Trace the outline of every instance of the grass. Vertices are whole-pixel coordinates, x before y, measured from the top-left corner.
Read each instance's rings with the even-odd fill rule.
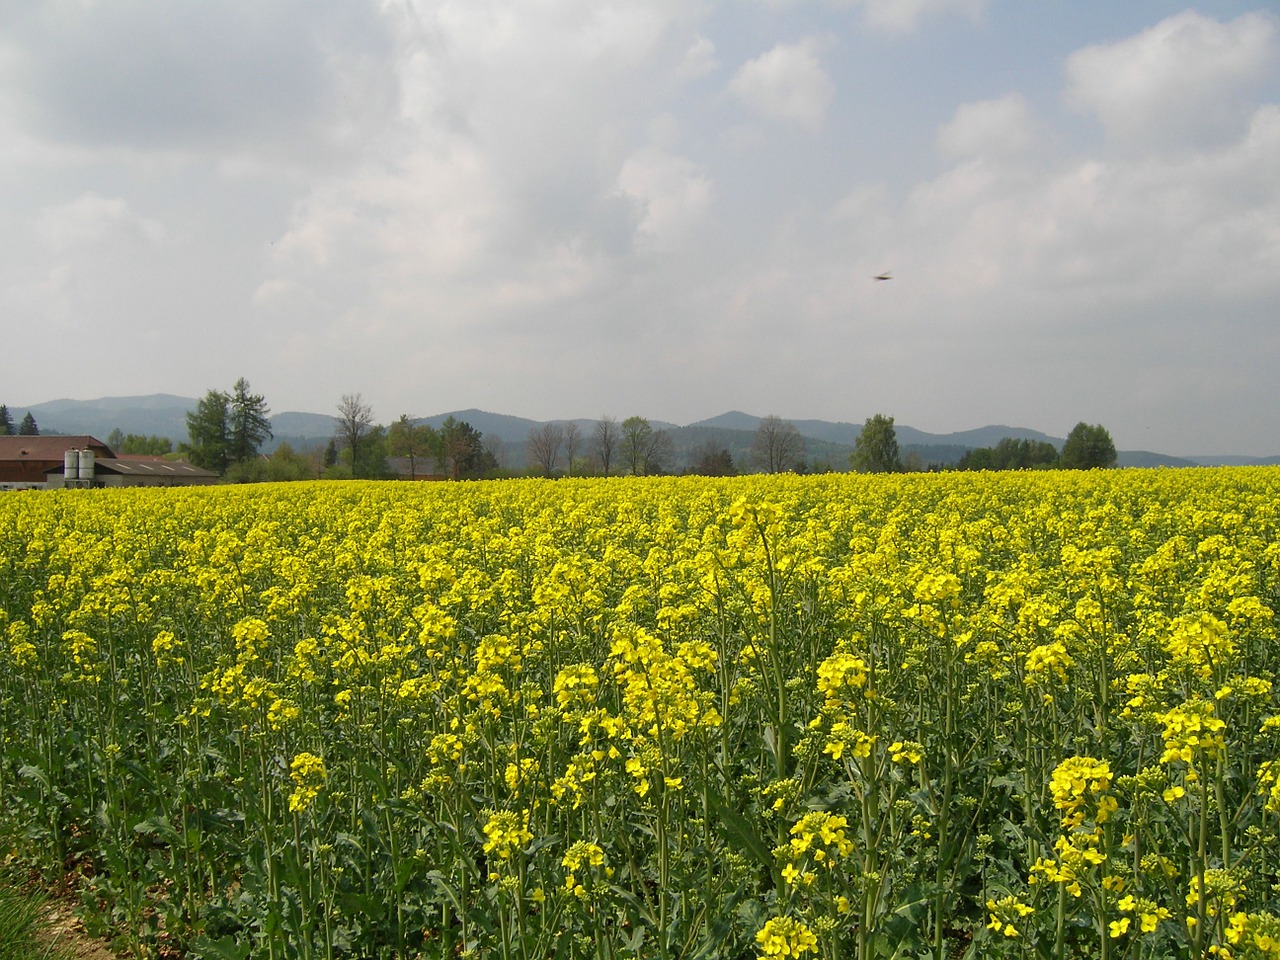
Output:
[[[0,873],[0,960],[59,960],[70,957],[69,953],[43,940],[40,935],[42,909],[45,899],[41,893],[29,888],[9,872]]]

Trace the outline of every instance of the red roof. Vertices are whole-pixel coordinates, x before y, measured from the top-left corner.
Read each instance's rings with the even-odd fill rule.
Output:
[[[0,437],[0,461],[63,463],[65,451],[72,449],[91,449],[98,457],[111,458],[116,456],[105,443],[89,435],[69,436],[28,436],[6,435]]]

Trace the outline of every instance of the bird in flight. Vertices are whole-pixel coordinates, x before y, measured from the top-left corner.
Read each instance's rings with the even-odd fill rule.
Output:
[[[891,272],[885,271],[872,278],[876,281],[887,281],[893,279]]]

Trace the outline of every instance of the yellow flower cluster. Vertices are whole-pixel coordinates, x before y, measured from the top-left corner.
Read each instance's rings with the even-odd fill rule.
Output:
[[[800,957],[809,952],[817,952],[818,946],[817,938],[811,929],[803,922],[790,917],[773,917],[755,934],[760,954],[765,957]]]
[[[1062,826],[1071,829],[1080,827],[1088,815],[1095,825],[1105,823],[1118,807],[1118,802],[1107,794],[1111,784],[1112,774],[1108,763],[1088,757],[1073,757],[1064,761],[1055,768],[1050,781],[1050,789],[1055,807],[1062,812]]]
[[[327,772],[323,759],[315,754],[304,752],[296,755],[292,760],[290,766],[290,777],[295,786],[289,798],[288,804],[290,812],[303,812],[311,807],[324,785],[327,778]]]
[[[533,835],[529,828],[529,814],[527,810],[502,810],[490,812],[483,828],[486,839],[483,846],[485,853],[493,855],[502,860],[508,860],[533,840]]]

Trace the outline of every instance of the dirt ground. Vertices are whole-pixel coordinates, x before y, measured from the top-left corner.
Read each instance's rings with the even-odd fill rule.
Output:
[[[63,951],[75,960],[118,960],[117,955],[111,952],[104,941],[88,936],[81,923],[74,915],[70,904],[52,900],[44,906],[44,924],[41,935],[43,939],[57,950]]]

